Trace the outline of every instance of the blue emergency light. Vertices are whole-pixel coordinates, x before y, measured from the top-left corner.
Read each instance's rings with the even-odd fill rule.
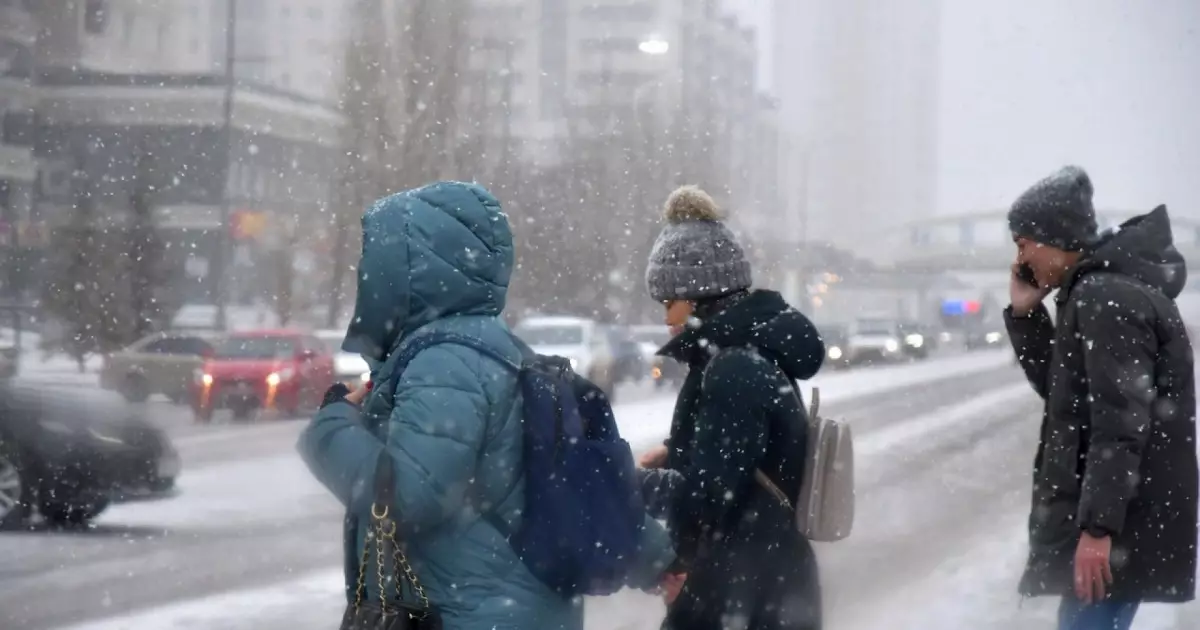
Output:
[[[959,316],[979,313],[981,308],[980,302],[973,300],[943,300],[942,305],[942,314],[946,316]]]

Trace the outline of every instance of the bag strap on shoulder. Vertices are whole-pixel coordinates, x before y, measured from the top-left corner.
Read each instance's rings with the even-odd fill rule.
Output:
[[[522,368],[500,351],[476,338],[458,333],[446,332],[432,332],[418,335],[403,345],[393,368],[390,381],[394,392],[407,365],[423,351],[437,345],[452,344],[472,349],[499,363],[511,371],[517,372]],[[532,350],[515,336],[509,335],[524,357],[532,355]]]

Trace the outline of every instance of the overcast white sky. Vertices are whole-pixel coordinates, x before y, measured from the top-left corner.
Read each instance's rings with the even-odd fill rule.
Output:
[[[1003,208],[1032,181],[1067,162],[1079,163],[1093,173],[1097,206],[1142,211],[1166,202],[1175,214],[1200,219],[1200,0],[943,0],[939,156],[939,212],[949,214]],[[770,88],[770,0],[725,0],[726,6],[759,29],[763,62],[760,85]]]

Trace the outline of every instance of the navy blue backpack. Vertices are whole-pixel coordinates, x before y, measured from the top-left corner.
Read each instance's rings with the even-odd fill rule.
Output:
[[[525,503],[520,527],[514,531],[495,514],[485,512],[484,517],[503,534],[532,573],[547,586],[564,596],[613,594],[622,588],[640,550],[645,511],[636,476],[634,458],[629,444],[621,439],[608,398],[599,388],[574,372],[566,358],[537,355],[522,342],[513,337],[523,355],[521,366],[475,338],[452,333],[426,333],[405,344],[395,368],[393,386],[409,362],[422,350],[441,344],[455,344],[473,349],[516,372],[523,403]]]

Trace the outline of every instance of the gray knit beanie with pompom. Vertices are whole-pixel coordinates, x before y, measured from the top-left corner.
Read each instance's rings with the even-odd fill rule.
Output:
[[[683,186],[672,192],[664,206],[664,217],[668,223],[658,236],[651,251],[646,277],[650,295],[655,301],[682,300],[699,300],[721,296],[750,288],[752,281],[750,265],[731,231],[722,221],[721,211],[711,197],[697,186]]]

